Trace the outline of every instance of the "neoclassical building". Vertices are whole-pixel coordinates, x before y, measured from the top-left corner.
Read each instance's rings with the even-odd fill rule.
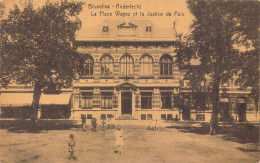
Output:
[[[200,90],[193,91],[189,86],[190,79],[185,77],[185,73],[189,70],[196,72],[199,62],[194,61],[192,66],[180,66],[179,68],[175,62],[178,45],[176,39],[175,31],[173,27],[166,29],[159,26],[149,21],[140,20],[124,21],[108,20],[93,28],[82,28],[77,35],[77,40],[75,45],[80,53],[86,57],[85,64],[84,73],[79,75],[78,79],[74,80],[71,88],[59,88],[53,87],[43,89],[38,112],[38,118],[47,119],[73,119],[80,120],[82,114],[86,114],[88,119],[97,118],[99,121],[104,118],[113,117],[118,120],[147,120],[151,119],[158,120],[172,120],[174,119],[187,120],[210,121],[212,108],[210,80],[205,82]],[[250,95],[250,89],[243,89],[235,83],[237,76],[234,76],[232,80],[222,80],[220,87],[220,120],[231,119],[239,121],[254,120],[259,120],[259,113],[254,105],[254,101]],[[0,89],[0,118],[30,118],[32,109],[33,85],[18,85],[11,83],[7,89],[3,88]]]
[[[78,34],[76,45],[79,52],[86,56],[85,69],[85,73],[80,75],[79,79],[74,81],[73,88],[71,115],[73,119],[79,119],[82,114],[86,114],[88,118],[94,118],[100,119],[114,116],[117,119],[129,119],[146,120],[151,118],[161,120],[172,119],[179,115],[179,97],[180,83],[179,79],[180,75],[179,68],[175,63],[176,47],[176,39],[173,28],[163,29],[149,21],[134,20],[129,22],[123,21],[109,21],[104,21],[104,22],[98,26],[87,31],[81,30]]]

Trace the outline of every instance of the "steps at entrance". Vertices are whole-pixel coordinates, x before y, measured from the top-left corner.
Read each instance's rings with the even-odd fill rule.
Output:
[[[122,114],[121,116],[116,119],[117,120],[138,120],[130,114]]]

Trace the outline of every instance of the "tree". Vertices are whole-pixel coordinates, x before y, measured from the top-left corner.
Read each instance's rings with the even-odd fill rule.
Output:
[[[211,78],[212,84],[212,88],[211,92],[212,96],[212,114],[210,124],[210,134],[217,134],[219,103],[219,90],[221,79],[229,79],[240,70],[244,67],[240,65],[243,54],[234,46],[237,42],[236,37],[240,32],[237,27],[239,20],[237,17],[240,10],[233,7],[243,2],[241,1],[229,1],[225,0],[215,1],[205,1],[207,0],[194,1],[188,0],[187,2],[190,12],[194,15],[195,19],[191,27],[192,32],[187,37],[186,41],[180,48],[177,56],[180,63],[183,63],[191,60],[191,58],[198,58],[201,63],[198,68],[200,72],[198,79],[202,79],[207,75]],[[243,6],[249,8],[253,6]],[[258,13],[254,14],[258,16]],[[253,13],[248,13],[249,15]]]
[[[11,79],[20,84],[26,84],[34,82],[33,102],[32,103],[33,108],[32,113],[32,120],[36,123],[37,116],[37,112],[42,89],[52,84],[58,84],[62,86],[68,86],[71,84],[77,73],[81,73],[83,69],[84,57],[78,53],[73,45],[75,38],[75,32],[81,28],[81,22],[77,16],[82,10],[83,2],[69,2],[65,0],[58,3],[50,3],[48,2],[40,8],[36,9],[33,8],[33,4],[30,2],[25,5],[23,9],[20,9],[16,4],[14,9],[10,11],[7,19],[3,19],[0,27],[1,33],[1,48],[1,56],[3,64],[2,71],[2,85],[7,86]]]
[[[4,13],[4,8],[5,8],[4,4],[0,3],[0,17],[1,19]]]
[[[260,23],[259,18],[259,13],[260,3],[257,1],[242,1],[239,3],[235,3],[233,8],[230,9],[230,11],[234,17],[237,22],[236,29],[238,34],[234,37],[235,43],[235,47],[240,47],[239,51],[241,56],[240,64],[241,70],[237,83],[242,85],[244,87],[252,87],[251,91],[251,95],[254,99],[256,110],[258,113],[259,91],[259,43],[259,27]],[[239,12],[235,11],[238,10]]]

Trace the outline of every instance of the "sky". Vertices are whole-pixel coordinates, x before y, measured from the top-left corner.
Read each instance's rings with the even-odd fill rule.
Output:
[[[189,32],[189,27],[194,17],[190,14],[185,0],[108,0],[80,0],[86,4],[84,4],[83,10],[79,16],[82,21],[82,28],[94,27],[100,24],[106,20],[121,20],[125,21],[138,20],[149,20],[163,28],[172,28],[174,20],[176,25],[175,25],[177,32],[185,34]],[[19,7],[21,4],[29,0],[1,0],[5,5],[5,14],[7,14],[11,8],[13,8],[14,4],[18,4]],[[43,5],[47,0],[33,0],[34,7],[39,7]],[[121,9],[117,8],[117,4],[122,6],[125,5],[133,5],[139,8],[133,9]],[[126,16],[116,16],[116,11],[119,11],[121,13],[126,13]],[[157,16],[147,16],[149,12],[156,14],[157,11]],[[111,8],[105,8],[101,9],[97,7],[102,6],[108,6]],[[59,2],[59,0],[49,0],[51,2]],[[158,13],[162,13],[162,16],[158,16]],[[172,14],[170,15],[166,16],[167,12]],[[80,1],[78,0],[69,0],[72,1]],[[143,17],[141,13],[145,14]],[[111,14],[113,16],[107,16]]]

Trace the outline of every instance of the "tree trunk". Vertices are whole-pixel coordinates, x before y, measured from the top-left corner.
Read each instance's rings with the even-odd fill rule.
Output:
[[[41,85],[39,82],[35,82],[34,90],[33,95],[33,99],[32,106],[33,108],[31,116],[32,127],[33,129],[36,128],[37,122],[37,117],[38,119],[37,115],[38,115],[39,104],[41,93],[42,86]]]
[[[223,45],[224,41],[223,36],[220,34],[223,33],[223,20],[222,20],[220,15],[218,13],[217,15],[217,19],[219,23],[216,24],[216,28],[215,28],[217,36],[216,35],[215,43],[216,59],[215,68],[215,72],[213,80],[212,100],[212,112],[210,124],[210,130],[209,134],[212,135],[216,135],[218,131],[218,121],[219,103],[219,88],[221,79],[220,72],[220,66],[222,63],[222,58],[223,50],[222,48],[226,45]]]
[[[212,97],[212,112],[210,124],[210,130],[209,134],[211,135],[215,135],[217,134],[218,124],[218,119],[219,97],[219,82],[217,81],[215,81],[213,86]]]
[[[254,100],[256,111],[257,114],[258,112],[258,108],[259,110],[258,106],[259,108],[259,97],[255,96],[254,95]]]
[[[257,84],[253,86],[251,92],[251,94],[254,100],[254,104],[256,109],[256,113],[258,113],[258,111],[259,107],[258,109],[259,103],[259,85]]]

